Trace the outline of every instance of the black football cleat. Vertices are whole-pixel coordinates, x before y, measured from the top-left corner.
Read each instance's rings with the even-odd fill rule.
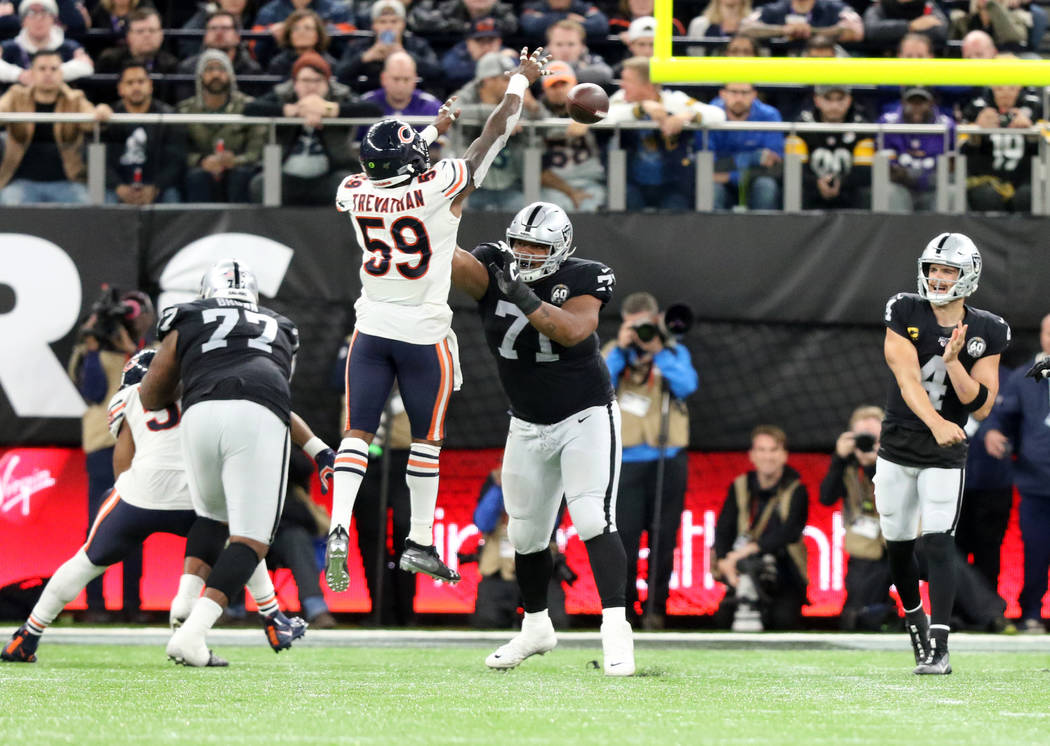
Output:
[[[952,669],[950,664],[949,653],[947,649],[939,650],[934,646],[925,660],[914,668],[913,673],[919,675],[946,675],[952,673]]]
[[[325,575],[326,583],[333,592],[344,592],[349,588],[350,582],[347,560],[349,549],[349,537],[347,532],[343,527],[339,526],[329,534],[326,547],[326,560]]]
[[[289,618],[278,610],[269,616],[265,617],[263,623],[267,640],[276,654],[290,647],[294,641],[304,636],[308,625],[301,617],[295,617]]]
[[[29,634],[24,624],[12,635],[12,639],[0,652],[0,660],[12,662],[34,663],[37,659],[35,654],[40,638],[39,636]]]
[[[452,584],[458,583],[461,579],[460,574],[447,566],[441,559],[434,545],[426,546],[420,545],[406,538],[404,551],[401,556],[399,564],[400,569],[408,572],[421,573],[440,581]]]
[[[909,634],[914,656],[915,664],[919,667],[929,656],[930,652],[929,623],[925,613],[921,610],[906,615],[905,622],[906,628]]]

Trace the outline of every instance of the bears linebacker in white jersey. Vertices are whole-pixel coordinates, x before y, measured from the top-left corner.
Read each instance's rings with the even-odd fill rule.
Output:
[[[413,440],[405,476],[411,495],[410,530],[399,565],[403,570],[425,574],[445,582],[457,583],[461,576],[442,561],[434,545],[432,525],[438,490],[439,458],[448,403],[459,382],[459,362],[448,302],[452,259],[464,200],[481,182],[518,122],[525,90],[543,75],[549,58],[540,47],[531,54],[525,48],[502,101],[488,119],[481,134],[459,159],[444,159],[431,167],[428,147],[458,116],[452,110],[454,98],[445,103],[434,122],[420,133],[400,120],[388,119],[371,126],[362,142],[360,156],[364,173],[351,175],[338,187],[336,209],[348,214],[363,254],[361,271],[362,293],[355,305],[356,323],[347,358],[346,379],[347,418],[335,465],[332,519],[327,545],[325,577],[329,587],[336,592],[348,590],[348,531],[354,503],[368,464],[368,453],[395,377],[410,420]]]

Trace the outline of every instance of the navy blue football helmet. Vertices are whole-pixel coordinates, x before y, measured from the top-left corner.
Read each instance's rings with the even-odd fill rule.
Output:
[[[126,363],[123,369],[120,388],[122,389],[141,382],[156,354],[156,350],[152,348],[146,348],[141,350],[131,357]]]
[[[431,167],[428,145],[421,135],[413,128],[402,120],[394,119],[386,119],[371,126],[362,141],[360,149],[360,158],[363,169],[370,179],[378,186],[390,186],[398,184],[426,171]]]

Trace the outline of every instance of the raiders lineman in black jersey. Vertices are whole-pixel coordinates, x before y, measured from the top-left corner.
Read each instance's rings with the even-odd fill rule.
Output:
[[[283,507],[289,450],[290,380],[299,343],[297,327],[287,319],[259,305],[256,277],[240,261],[226,260],[215,265],[203,278],[199,300],[164,309],[158,326],[162,344],[140,387],[140,399],[145,409],[160,409],[173,402],[179,381],[183,386],[182,446],[191,498],[197,515],[229,526],[229,542],[212,566],[204,592],[166,646],[168,655],[181,664],[207,666],[210,654],[204,637],[237,590],[243,586],[268,550]]]
[[[536,202],[519,211],[508,228],[505,242],[482,244],[471,253],[457,249],[452,268],[452,282],[478,301],[486,340],[497,361],[501,384],[511,404],[511,420],[502,467],[502,481],[510,542],[515,547],[516,573],[526,613],[520,633],[485,659],[492,669],[511,669],[531,655],[547,653],[558,641],[547,611],[547,588],[554,569],[548,545],[563,494],[576,530],[586,545],[603,610],[601,630],[605,674],[625,677],[635,672],[632,631],[625,617],[626,556],[614,523],[621,454],[619,410],[595,332],[600,309],[610,300],[615,280],[612,270],[601,263],[573,258],[572,226],[564,211],[552,203]]]
[[[988,416],[997,395],[999,360],[1010,339],[1010,328],[1002,318],[965,304],[965,299],[977,290],[981,269],[981,255],[969,237],[958,233],[942,233],[927,244],[918,261],[918,294],[898,293],[886,303],[884,355],[892,374],[874,481],[876,501],[893,579],[904,607],[918,674],[951,674],[947,643],[950,617],[955,595],[954,535],[962,499],[967,443],[963,427],[969,414],[980,420]],[[921,529],[927,556],[931,618],[928,623],[919,594],[919,575],[913,547]]]

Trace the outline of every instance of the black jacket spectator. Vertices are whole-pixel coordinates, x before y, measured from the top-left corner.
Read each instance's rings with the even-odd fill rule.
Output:
[[[495,19],[504,35],[513,35],[518,29],[518,18],[511,3],[492,2],[488,9],[478,14],[472,14],[464,0],[423,0],[413,4],[408,16],[408,27],[420,33],[465,35],[469,31],[474,20],[481,17],[490,17]]]
[[[526,4],[520,16],[521,33],[534,41],[544,41],[547,28],[572,14],[576,14],[584,18],[583,25],[586,30],[588,38],[600,39],[609,33],[609,20],[597,6],[581,0],[569,0],[564,9],[553,9],[549,0],[540,0]]]
[[[892,51],[903,37],[910,32],[922,33],[930,37],[936,48],[942,48],[946,42],[948,34],[948,22],[942,11],[930,0],[879,0],[866,10],[863,17],[865,41],[872,46],[884,51]],[[936,20],[925,20],[926,15]]]
[[[380,86],[379,77],[383,67],[383,60],[368,62],[362,61],[362,56],[374,43],[374,38],[362,38],[349,45],[336,67],[335,72],[338,81],[347,85],[359,92],[372,90]],[[401,42],[403,48],[416,62],[418,73],[426,88],[441,87],[443,72],[436,54],[427,42],[405,30]]]
[[[184,128],[172,125],[116,123],[107,126],[102,139],[107,144],[106,155],[107,165],[106,188],[113,191],[118,185],[138,183],[155,186],[159,194],[172,187],[177,188],[181,185],[186,158],[186,141]],[[153,99],[147,113],[169,114],[175,111],[173,107],[161,101]],[[127,106],[121,101],[112,107],[115,114],[127,113]],[[140,169],[140,179],[135,178],[135,169]]]

